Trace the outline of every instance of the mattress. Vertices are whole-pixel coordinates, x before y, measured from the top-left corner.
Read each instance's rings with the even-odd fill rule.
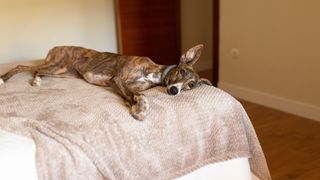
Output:
[[[37,180],[36,163],[35,156],[36,152],[36,148],[35,144],[32,139],[19,135],[0,130],[0,180],[19,180],[23,179],[32,180]],[[260,180],[250,172],[249,162],[247,158],[235,158],[235,159],[207,165],[196,170],[190,173],[176,179],[177,180],[197,180],[199,179],[204,180],[208,179],[223,180],[229,179],[246,180],[252,179],[255,180]]]

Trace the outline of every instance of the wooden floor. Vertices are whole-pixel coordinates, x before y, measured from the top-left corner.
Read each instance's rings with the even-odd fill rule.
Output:
[[[240,101],[246,110],[254,126],[262,147],[266,156],[271,174],[273,180],[320,180],[320,123],[307,119],[279,111],[241,100]]]

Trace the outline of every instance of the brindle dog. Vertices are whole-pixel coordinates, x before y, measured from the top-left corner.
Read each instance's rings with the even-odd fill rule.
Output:
[[[67,75],[75,75],[83,78],[89,83],[101,86],[109,86],[125,99],[131,108],[131,113],[134,118],[138,120],[143,120],[146,116],[149,107],[147,99],[140,92],[158,85],[166,86],[167,93],[171,95],[178,95],[181,91],[192,89],[202,84],[206,84],[211,85],[210,81],[206,79],[200,79],[197,73],[193,70],[192,65],[199,59],[203,45],[197,45],[189,50],[181,56],[179,65],[173,65],[169,66],[157,64],[147,57],[132,56],[128,56],[106,52],[100,52],[93,50],[80,47],[68,46],[55,47],[50,50],[43,64],[36,66],[27,66],[19,65],[0,77],[0,85],[17,73],[29,71],[34,73],[33,85],[36,86],[40,85],[42,76],[64,77]]]

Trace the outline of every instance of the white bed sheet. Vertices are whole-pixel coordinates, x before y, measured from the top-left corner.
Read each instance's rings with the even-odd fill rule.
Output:
[[[17,135],[7,132],[0,130],[0,180],[22,180],[26,179],[31,180],[37,180],[36,166],[35,159],[36,148],[34,142],[30,139],[23,136]],[[204,180],[208,179],[223,180],[260,180],[252,174],[251,175],[249,164],[247,158],[238,158],[218,163],[210,164],[188,174],[176,179],[177,180]]]
[[[11,133],[5,132],[0,130],[0,180],[35,180],[37,179],[35,159],[35,153],[36,151],[34,142],[30,139],[23,136],[17,135]]]

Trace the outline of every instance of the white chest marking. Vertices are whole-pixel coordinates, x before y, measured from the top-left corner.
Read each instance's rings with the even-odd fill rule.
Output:
[[[153,83],[161,83],[161,78],[160,74],[152,73],[149,74],[145,77],[141,77],[138,79],[136,80],[140,82],[145,82],[149,81]]]

